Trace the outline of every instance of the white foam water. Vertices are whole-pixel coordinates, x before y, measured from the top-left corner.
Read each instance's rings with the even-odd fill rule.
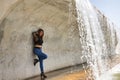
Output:
[[[82,50],[83,57],[82,55],[81,59],[85,58],[87,61],[88,66],[85,68],[89,68],[89,70],[85,72],[89,74],[89,77],[88,75],[87,80],[92,79],[97,80],[101,80],[100,77],[100,76],[106,72],[106,70],[108,70],[107,66],[107,62],[108,62],[106,58],[108,57],[107,50],[104,38],[104,35],[103,35],[100,23],[98,19],[97,13],[96,12],[92,5],[90,4],[89,0],[76,0],[76,4],[77,18],[78,25],[80,38],[80,43],[81,41],[83,52]]]

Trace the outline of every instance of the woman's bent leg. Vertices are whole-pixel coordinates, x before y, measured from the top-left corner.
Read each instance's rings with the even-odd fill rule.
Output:
[[[41,56],[42,59],[47,59],[47,55],[44,53],[42,53]]]

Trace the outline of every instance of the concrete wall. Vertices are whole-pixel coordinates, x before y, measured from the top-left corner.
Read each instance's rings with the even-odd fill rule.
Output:
[[[0,80],[17,80],[28,77],[36,75],[40,73],[39,70],[39,64],[34,67],[33,62],[33,58],[35,57],[33,54],[32,49],[33,47],[32,42],[32,38],[31,33],[39,28],[43,28],[45,32],[43,48],[43,52],[44,52],[48,55],[48,59],[46,60],[45,61],[45,70],[46,72],[76,64],[83,63],[80,59],[81,54],[78,30],[77,25],[73,28],[70,27],[68,19],[69,14],[68,13],[69,8],[68,7],[68,3],[70,2],[64,1],[55,1],[51,0],[51,2],[48,0],[23,0],[14,2],[16,3],[10,6],[13,6],[17,4],[15,7],[9,7],[7,8],[11,8],[7,15],[4,15],[4,17],[1,22],[0,27]],[[10,5],[8,1],[4,2],[6,3],[5,5]],[[3,5],[3,9],[5,7],[5,12],[8,9],[4,6]]]
[[[32,51],[33,46],[32,43],[32,37],[31,33],[39,28],[43,28],[45,32],[43,48],[43,52],[44,52],[48,55],[48,59],[44,62],[46,72],[54,70],[72,65],[83,63],[84,62],[80,60],[81,54],[81,45],[79,41],[79,33],[75,18],[76,16],[74,12],[72,16],[72,21],[70,16],[69,18],[69,0],[3,0],[1,1],[0,2],[0,50],[0,80],[18,80],[22,79],[39,74],[39,64],[34,67],[33,62],[33,58],[34,60],[35,56]]]

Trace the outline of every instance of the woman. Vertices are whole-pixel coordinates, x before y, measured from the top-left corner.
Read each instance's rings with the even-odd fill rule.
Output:
[[[38,56],[39,60],[38,59],[34,59],[34,64],[35,66],[37,62],[40,62],[41,78],[47,78],[47,77],[44,73],[44,71],[43,60],[47,58],[47,55],[46,54],[42,52],[42,48],[43,40],[44,33],[43,29],[39,29],[37,32],[33,32],[32,35],[33,35],[34,47],[33,51],[35,55],[36,54]]]

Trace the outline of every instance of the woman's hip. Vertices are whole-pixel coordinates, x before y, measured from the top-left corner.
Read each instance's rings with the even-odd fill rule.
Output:
[[[47,58],[47,55],[46,54],[42,52],[42,50],[38,48],[34,48],[34,54],[38,55],[36,56]]]
[[[40,48],[34,48],[33,50],[34,54],[38,55],[42,53],[42,52]]]

